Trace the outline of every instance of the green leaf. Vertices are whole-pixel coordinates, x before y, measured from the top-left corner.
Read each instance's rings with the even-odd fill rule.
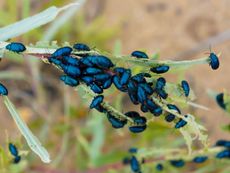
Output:
[[[60,8],[56,8],[58,7],[53,6],[35,15],[24,19],[20,21],[7,26],[2,28],[0,28],[0,41],[5,41],[11,38],[13,38],[23,34],[29,31],[46,24],[54,20],[58,14],[64,10],[68,9],[68,8],[76,5],[80,5],[77,3],[73,3]]]

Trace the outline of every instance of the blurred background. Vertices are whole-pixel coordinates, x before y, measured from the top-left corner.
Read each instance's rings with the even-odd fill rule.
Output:
[[[143,0],[139,1],[127,0],[85,0],[79,10],[68,10],[60,15],[52,22],[11,40],[22,42],[26,45],[35,44],[39,41],[49,41],[56,40],[59,45],[67,41],[71,43],[82,42],[90,46],[113,53],[128,55],[134,50],[142,50],[151,55],[158,53],[161,59],[177,60],[192,59],[206,56],[210,51],[209,46],[215,53],[221,52],[220,67],[217,71],[213,71],[208,65],[199,65],[187,70],[181,75],[174,74],[166,75],[168,81],[178,83],[182,77],[189,81],[192,88],[197,96],[195,102],[211,109],[208,111],[191,107],[184,107],[184,112],[190,112],[199,117],[200,122],[207,128],[211,143],[220,138],[229,138],[229,131],[223,130],[224,126],[230,123],[229,118],[216,104],[214,100],[207,95],[208,88],[220,93],[225,90],[230,93],[230,79],[228,75],[230,71],[229,65],[230,61],[230,14],[229,10],[230,4],[229,0],[218,1],[214,0],[176,0],[172,1],[162,0]],[[114,130],[103,115],[88,108],[91,99],[83,99],[83,94],[63,85],[58,79],[60,74],[58,70],[35,59],[11,54],[6,58],[2,59],[0,66],[0,80],[9,89],[9,97],[13,101],[22,117],[28,123],[32,130],[47,147],[53,161],[51,165],[45,165],[31,152],[27,153],[29,150],[0,98],[0,106],[1,110],[0,123],[1,130],[0,137],[0,142],[2,149],[6,149],[9,141],[14,142],[23,153],[22,163],[5,168],[3,163],[0,168],[4,173],[8,169],[12,172],[79,173],[84,171],[88,173],[111,172],[114,167],[121,167],[120,162],[130,147],[134,146],[139,148],[157,146],[174,147],[185,146],[183,139],[180,134],[167,124],[159,120],[155,120],[145,132],[138,135],[129,134],[128,129]],[[60,7],[72,2],[68,0],[0,0],[0,28],[7,25],[40,12],[53,5]],[[106,100],[122,111],[137,110],[129,101],[126,95],[111,89],[107,94]],[[123,168],[118,172],[130,172],[129,168]],[[62,22],[58,27],[57,20]],[[195,171],[191,167],[190,172]]]

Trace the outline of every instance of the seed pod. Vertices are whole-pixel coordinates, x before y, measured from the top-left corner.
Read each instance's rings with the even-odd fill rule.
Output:
[[[65,47],[63,47],[56,50],[52,55],[52,57],[67,56],[69,56],[71,54],[72,50],[72,48],[67,46]]]
[[[210,63],[209,64],[213,70],[215,70],[219,68],[219,60],[216,54],[212,52],[213,53],[210,53],[209,57],[210,59]]]
[[[161,65],[159,66],[150,68],[150,72],[151,71],[158,74],[166,73],[170,68],[168,65]]]
[[[61,77],[60,75],[60,80],[64,82],[65,84],[70,86],[75,87],[78,85],[79,85],[79,81],[78,80],[66,75],[62,75]]]
[[[26,47],[21,43],[17,42],[13,42],[11,43],[7,45],[6,44],[6,49],[13,52],[18,53],[24,52],[26,49]]]
[[[131,56],[138,58],[143,58],[148,59],[148,55],[145,53],[141,51],[133,51],[131,54]]]
[[[2,84],[0,82],[0,95],[4,95],[4,96],[8,95],[8,91],[6,87]]]

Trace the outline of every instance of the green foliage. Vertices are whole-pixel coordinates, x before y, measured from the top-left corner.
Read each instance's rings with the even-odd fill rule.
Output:
[[[183,158],[188,161],[199,152],[211,155],[220,150],[213,149],[207,144],[208,138],[205,128],[200,123],[197,117],[189,114],[188,122],[188,126],[179,130],[183,138],[176,131],[172,129],[173,125],[163,122],[163,118],[155,119],[151,115],[147,115],[149,129],[140,135],[131,135],[126,129],[118,130],[112,129],[105,119],[105,115],[95,111],[89,112],[88,107],[91,100],[95,95],[85,86],[81,86],[76,88],[80,102],[75,103],[77,99],[63,98],[64,107],[60,117],[50,114],[44,114],[42,109],[39,110],[44,117],[35,119],[30,125],[34,129],[38,129],[41,133],[41,139],[47,147],[53,158],[52,169],[63,169],[71,167],[81,170],[103,168],[110,164],[118,164],[126,154],[128,148],[134,146],[139,147],[138,158],[150,158],[159,159],[163,161],[175,158]],[[107,43],[119,33],[119,25],[111,27],[103,27],[104,21],[104,17],[99,17],[90,23],[87,23],[83,14],[79,15],[70,22],[64,23],[63,19],[56,17],[61,12],[67,14],[64,9],[53,6],[42,12],[26,19],[0,29],[0,57],[4,56],[22,64],[22,56],[5,50],[5,46],[9,42],[2,42],[23,34],[24,41],[31,42],[35,42],[35,44],[28,44],[27,49],[24,55],[29,58],[30,54],[37,55],[50,54],[54,52],[56,48],[65,45],[71,45],[74,41],[89,43],[92,48],[91,53],[107,55],[115,62],[119,65],[126,67],[131,67],[134,74],[141,72],[148,72],[149,67],[156,66],[160,64],[167,64],[171,66],[173,74],[182,75],[184,70],[198,64],[209,64],[209,57],[204,57],[196,60],[174,61],[169,60],[165,61],[160,60],[159,54],[153,54],[149,60],[134,59],[129,56],[121,56],[121,52],[122,46],[119,40],[115,43],[113,54],[101,50],[108,50]],[[22,134],[26,139],[31,149],[41,157],[46,162],[48,162],[48,154],[28,128],[19,116],[18,111],[6,96],[4,101]],[[18,173],[33,169],[33,165],[40,165],[37,160],[27,158],[31,156],[23,155],[23,160],[18,164],[12,164],[7,145],[0,148],[0,172],[7,172]],[[168,103],[177,103],[183,107],[188,107],[196,97],[192,90],[189,98],[185,98],[179,84],[175,83],[167,83],[166,88],[167,93],[170,93],[170,97],[163,103],[158,103],[166,112],[175,114],[179,118],[185,118],[164,106]],[[128,103],[124,94],[118,94],[114,88],[105,93],[109,101],[106,101],[102,104],[116,116],[126,118],[131,125],[133,120],[126,117],[122,112],[133,109]],[[15,5],[16,1],[6,1],[7,12],[0,10],[0,17],[6,19],[0,21],[0,24],[4,26],[17,20],[18,9]],[[39,107],[39,103],[52,107],[52,103],[47,100],[43,92],[44,88],[38,79],[41,72],[38,68],[34,76],[39,75],[35,79],[42,89],[39,89],[36,103]],[[200,173],[215,170],[226,172],[225,166],[230,162],[218,162],[199,168],[196,172]],[[0,73],[0,79],[12,80],[13,79],[23,80],[29,75],[22,73],[4,71]],[[24,0],[22,15],[24,17],[30,16],[30,0]],[[45,32],[43,28],[37,28],[52,21],[56,22],[59,18],[61,23],[53,25]],[[230,112],[230,97],[226,92],[224,99],[227,106],[226,112]],[[153,163],[151,162],[143,167],[143,172],[152,172]],[[127,172],[130,170],[121,166],[121,170],[106,169],[105,172]],[[194,141],[198,141],[202,144],[200,150],[193,146]],[[178,170],[173,168],[168,165],[167,172],[178,172]],[[56,5],[63,5],[62,1],[54,1]],[[32,67],[33,70],[39,67],[36,62]],[[155,77],[148,79],[155,84]],[[74,9],[71,14],[68,14],[69,18],[74,14]],[[49,42],[54,37],[57,41]],[[23,146],[24,142],[20,141],[20,145]],[[184,148],[186,143],[188,151]],[[71,43],[65,42],[68,39]],[[200,104],[195,107],[202,107]],[[75,92],[71,90],[71,95]],[[44,40],[39,42],[38,39]]]

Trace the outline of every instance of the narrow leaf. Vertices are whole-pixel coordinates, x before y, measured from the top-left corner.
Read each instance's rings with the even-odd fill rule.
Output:
[[[11,102],[7,96],[3,96],[4,102],[4,103],[9,111],[17,126],[21,133],[25,138],[27,142],[27,143],[31,149],[33,151],[39,156],[44,163],[48,163],[51,161],[50,158],[49,154],[46,149],[42,146],[38,139],[35,137],[26,124],[21,118],[14,106],[12,102]]]
[[[53,6],[33,16],[29,17],[17,22],[2,28],[0,28],[0,41],[5,41],[11,38],[16,37],[25,33],[36,28],[46,24],[54,20],[59,13],[64,10],[68,9],[68,8],[79,4],[77,3],[73,3],[60,8]]]

